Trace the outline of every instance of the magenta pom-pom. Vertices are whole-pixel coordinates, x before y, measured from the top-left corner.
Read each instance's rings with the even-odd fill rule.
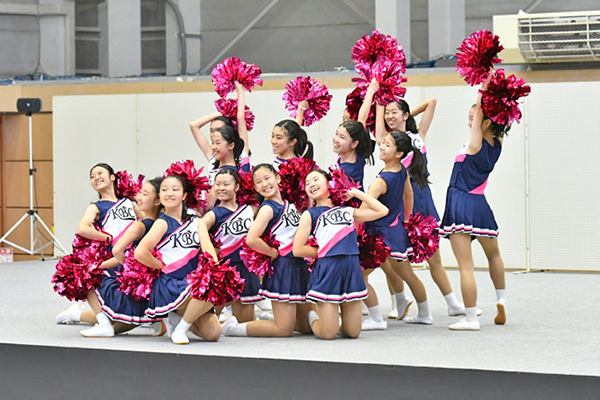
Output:
[[[400,85],[408,80],[403,75],[406,71],[405,65],[385,58],[378,61],[369,69],[363,70],[363,78],[354,78],[352,79],[360,89],[366,90],[372,80],[375,79],[379,84],[379,90],[374,94],[373,98],[374,102],[384,106],[392,102],[397,101],[405,95],[406,89]]]
[[[139,262],[134,256],[134,250],[132,249],[128,251],[126,259],[120,271],[117,272],[117,280],[119,283],[119,290],[125,294],[130,295],[133,299],[138,301],[150,299],[150,297],[155,279],[159,276],[160,270],[149,267]]]
[[[249,271],[261,277],[267,276],[268,277],[272,276],[273,272],[273,267],[271,259],[268,255],[261,253],[250,247],[244,242],[240,251],[240,258]],[[278,249],[279,243],[273,236],[268,234],[265,232],[260,238],[265,241],[265,243],[271,247]]]
[[[359,261],[362,269],[372,269],[380,267],[387,259],[391,252],[390,247],[386,245],[384,239],[371,233],[366,232],[363,230],[358,234]]]
[[[105,261],[112,258],[112,253],[107,242],[91,240],[83,237],[75,233],[75,238],[72,244],[73,250],[73,254],[83,262],[87,264],[89,268],[96,268]],[[99,227],[97,230],[100,231]]]
[[[500,42],[498,36],[487,30],[482,30],[473,33],[467,38],[462,43],[457,49],[457,64],[455,68],[470,86],[482,83],[486,80],[490,70],[494,64],[501,62],[501,60],[495,56],[504,49]]]
[[[217,110],[219,112],[224,116],[230,118],[235,128],[238,129],[237,113],[238,101],[237,99],[224,99],[222,98],[215,101],[214,103]],[[247,105],[245,107],[245,120],[247,131],[252,131],[254,124],[255,117]]]
[[[439,248],[439,242],[440,238],[438,232],[438,228],[439,228],[437,220],[432,216],[423,217],[419,212],[411,216],[408,222],[404,223],[404,225],[411,243],[413,253],[410,258],[412,263],[420,263],[430,258]]]
[[[285,108],[289,111],[292,118],[296,117],[299,103],[305,100],[308,102],[308,106],[303,115],[303,126],[309,126],[318,121],[326,115],[329,110],[332,97],[329,93],[327,87],[322,83],[315,80],[310,76],[306,77],[301,76],[288,82],[285,87],[285,92],[283,96],[285,102]]]
[[[176,175],[183,179],[189,192],[186,201],[187,206],[195,209],[199,207],[204,209],[206,206],[206,202],[203,195],[210,190],[209,179],[201,175],[204,168],[196,169],[192,160],[185,160],[172,163],[162,176],[166,177],[170,175]]]
[[[86,261],[73,254],[69,254],[62,258],[55,266],[55,272],[51,280],[54,290],[60,295],[72,301],[81,301],[86,300],[88,292],[99,286],[103,276],[103,272],[100,268],[91,269]]]
[[[346,196],[347,192],[353,188],[360,189],[359,184],[357,183],[345,173],[343,169],[339,168],[330,167],[330,172],[329,191],[332,201],[335,206],[352,205],[351,199],[347,201]]]
[[[133,175],[129,174],[126,170],[122,171],[115,172],[116,178],[116,196],[119,198],[129,198],[130,200],[135,201],[135,198],[142,188],[144,177],[146,176],[139,174],[137,180],[134,180]]]
[[[305,181],[308,174],[313,170],[317,168],[316,163],[312,160],[301,157],[295,157],[280,165],[279,170],[279,175],[281,178],[281,182],[279,186],[282,198],[294,204],[300,213],[308,209],[309,201],[308,197],[305,191]]]
[[[247,172],[239,171],[239,188],[236,194],[236,201],[240,204],[255,206],[259,206],[260,202],[258,198],[255,190],[251,172]]]
[[[351,120],[357,120],[359,112],[366,94],[366,87],[356,87],[352,92],[348,94],[346,98],[346,102],[347,110]],[[369,114],[366,121],[366,127],[371,131],[375,131],[375,124],[376,106],[375,102],[373,102],[370,109]]]
[[[398,44],[397,40],[389,35],[381,34],[378,30],[374,30],[371,35],[365,35],[352,47],[352,60],[356,63],[357,71],[371,68],[377,61],[383,58],[406,65],[406,59],[401,45]]]
[[[315,236],[310,236],[306,244],[307,246],[314,247],[318,249],[318,242]],[[312,272],[316,259],[314,258],[304,258],[308,265],[308,268],[309,272]]]
[[[190,273],[187,278],[192,298],[212,303],[217,306],[223,305],[230,302],[235,301],[239,298],[245,284],[245,280],[241,278],[239,273],[234,266],[231,266],[228,260],[220,263],[215,263],[212,257],[209,253],[204,253],[199,256],[198,264],[198,268]]]
[[[235,90],[235,82],[240,83],[246,90],[250,91],[256,86],[261,86],[264,81],[260,78],[261,72],[260,68],[253,64],[245,63],[235,56],[222,61],[221,63],[215,66],[212,72],[212,81],[215,87],[215,91],[219,96],[224,98],[229,93]]]
[[[504,69],[500,69],[495,72],[487,86],[486,90],[479,90],[482,93],[481,106],[483,113],[496,123],[504,125],[509,125],[514,121],[519,122],[522,114],[519,108],[519,99],[530,94],[531,88],[526,83],[524,79],[517,79],[515,75],[505,76]]]

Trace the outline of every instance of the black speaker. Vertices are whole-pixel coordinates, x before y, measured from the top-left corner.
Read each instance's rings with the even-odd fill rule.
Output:
[[[42,109],[42,104],[41,99],[37,98],[21,98],[17,100],[17,111],[25,113],[33,113],[38,112]]]

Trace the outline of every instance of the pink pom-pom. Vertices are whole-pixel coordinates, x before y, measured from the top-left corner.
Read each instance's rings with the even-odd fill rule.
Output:
[[[357,183],[345,173],[343,169],[339,168],[330,167],[329,170],[330,179],[329,184],[329,190],[332,202],[335,206],[350,205],[354,204],[351,199],[347,200],[346,195],[349,190],[355,188],[360,190],[359,184]]]
[[[487,90],[479,90],[482,94],[481,104],[482,112],[495,122],[504,125],[509,125],[514,121],[519,122],[522,114],[519,108],[519,99],[527,95],[531,92],[531,88],[526,83],[524,79],[517,79],[515,75],[505,76],[504,69],[500,69],[495,72],[487,86]]]
[[[134,250],[130,249],[120,271],[117,272],[117,281],[120,283],[119,290],[125,294],[130,295],[133,299],[138,301],[149,299],[152,291],[154,281],[160,275],[160,270],[148,267],[135,259],[134,254]]]
[[[439,242],[440,238],[438,232],[438,228],[439,228],[437,220],[432,216],[423,217],[419,212],[411,216],[408,222],[403,223],[409,237],[413,251],[411,258],[411,262],[418,263],[422,262],[430,258],[439,248]]]
[[[206,202],[203,198],[203,195],[211,189],[207,178],[201,175],[204,168],[196,169],[192,160],[185,160],[172,163],[162,176],[166,177],[170,175],[176,175],[183,179],[189,191],[186,201],[187,206],[191,208],[206,208]]]
[[[300,213],[308,209],[309,201],[308,197],[305,191],[305,181],[307,176],[312,170],[316,168],[316,163],[312,160],[301,157],[295,157],[280,165],[279,170],[279,176],[281,177],[280,190],[282,198],[294,204]]]
[[[383,35],[378,30],[374,30],[371,36],[365,35],[352,47],[352,60],[356,63],[357,73],[361,69],[369,69],[379,60],[386,57],[392,61],[406,65],[406,59],[401,45],[398,44],[397,40],[389,35]]]
[[[215,101],[214,103],[217,110],[219,112],[224,116],[230,118],[235,128],[238,129],[237,113],[238,101],[237,99],[223,99],[223,98]],[[251,111],[248,106],[245,106],[245,119],[247,131],[252,131],[254,124],[255,116]]]
[[[235,90],[235,82],[237,81],[249,91],[256,86],[261,86],[264,81],[260,78],[261,72],[260,68],[253,64],[245,63],[235,56],[222,61],[221,63],[215,66],[212,72],[212,81],[215,87],[215,90],[219,96],[224,98],[227,94]]]
[[[292,118],[296,117],[299,103],[305,100],[308,102],[308,106],[303,115],[303,126],[309,126],[318,121],[326,115],[329,110],[332,97],[329,93],[327,87],[322,83],[310,77],[299,77],[288,82],[285,87],[286,90],[282,98],[286,102],[285,107],[289,111]]]
[[[268,255],[259,252],[248,246],[244,240],[240,254],[241,259],[249,271],[261,277],[267,276],[268,277],[272,276],[273,272],[273,267],[271,259]],[[272,236],[265,232],[260,238],[270,247],[278,249],[280,243]]]
[[[386,245],[383,238],[370,233],[366,233],[363,229],[358,236],[359,258],[362,269],[373,269],[381,266],[388,258],[391,252],[390,247]]]
[[[315,236],[310,236],[306,244],[307,246],[314,247],[318,249],[318,242]],[[312,272],[316,259],[314,258],[304,258],[308,265],[308,268],[309,272]]]
[[[251,172],[247,172],[239,171],[239,188],[236,194],[236,201],[240,204],[255,206],[259,206],[260,202],[258,199],[257,194],[255,190]]]
[[[72,244],[73,250],[73,255],[74,255],[83,262],[87,264],[91,268],[96,268],[105,261],[112,258],[112,253],[107,242],[91,240],[83,237],[75,233],[75,238]]]
[[[465,80],[471,86],[484,82],[487,78],[491,67],[495,64],[502,61],[496,57],[498,53],[504,49],[499,41],[499,37],[491,32],[486,30],[482,30],[473,33],[467,38],[462,43],[457,49],[457,64],[455,68]]]
[[[230,266],[229,261],[219,263],[215,263],[212,257],[208,253],[204,253],[199,256],[198,268],[187,276],[187,281],[190,286],[190,291],[192,298],[212,303],[217,306],[223,305],[230,302],[235,301],[239,298],[245,284],[245,280],[241,278],[239,273],[234,266]]]
[[[351,120],[357,120],[359,112],[366,94],[366,87],[356,87],[346,98],[346,102],[347,110]],[[369,114],[366,121],[366,127],[371,131],[375,131],[376,111],[376,104],[377,103],[373,102],[370,109]]]
[[[88,292],[98,286],[102,280],[103,272],[100,268],[91,269],[88,265],[87,261],[82,259],[75,255],[69,254],[62,258],[55,266],[56,270],[51,280],[54,290],[60,295],[72,301],[79,301],[86,300]]]
[[[363,78],[354,78],[352,79],[360,89],[366,90],[372,80],[375,79],[379,84],[379,90],[374,94],[373,98],[374,102],[384,106],[392,102],[397,101],[406,94],[406,88],[399,86],[408,80],[402,75],[407,71],[404,64],[387,59],[381,59],[374,64],[371,68],[362,70]]]
[[[125,169],[124,171],[119,171],[115,173],[116,177],[116,196],[119,198],[128,198],[133,201],[135,201],[135,198],[142,188],[144,177],[146,176],[139,174],[136,182],[134,179],[132,174],[128,174]]]

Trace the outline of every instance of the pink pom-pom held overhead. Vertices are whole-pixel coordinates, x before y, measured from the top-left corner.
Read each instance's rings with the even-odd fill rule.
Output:
[[[119,198],[128,198],[133,201],[135,201],[135,198],[142,188],[143,182],[145,175],[138,175],[137,180],[134,180],[133,175],[129,174],[125,171],[119,171],[115,173],[116,177],[116,196]]]
[[[351,120],[357,120],[360,109],[364,100],[367,88],[362,86],[356,88],[350,93],[346,96],[346,102],[347,110]],[[366,121],[366,127],[371,131],[375,131],[375,124],[376,106],[375,102],[373,102],[370,109],[369,114]]]
[[[409,237],[413,251],[411,258],[411,263],[420,263],[430,258],[439,248],[439,242],[440,238],[438,232],[438,223],[434,216],[423,217],[419,212],[411,216],[408,222],[403,223]]]
[[[253,64],[245,63],[235,56],[222,61],[221,63],[215,66],[212,72],[212,81],[215,87],[215,91],[219,96],[224,98],[229,93],[235,90],[235,82],[240,83],[246,90],[250,91],[256,86],[261,86],[264,81],[260,78],[261,72],[260,68]]]
[[[351,78],[361,90],[367,90],[370,83],[374,78],[379,84],[379,90],[374,94],[373,98],[374,102],[384,106],[392,102],[397,101],[406,94],[406,88],[399,86],[408,80],[403,75],[406,71],[405,65],[385,58],[378,61],[369,69],[363,70],[363,78]]]
[[[201,175],[204,168],[196,169],[192,160],[185,160],[172,163],[162,176],[165,177],[172,175],[179,176],[185,183],[189,192],[186,198],[186,202],[187,206],[194,209],[198,207],[205,208],[206,202],[203,198],[203,194],[210,190],[210,186],[207,178]]]
[[[308,102],[308,108],[304,111],[303,118],[303,126],[309,126],[318,121],[326,115],[329,110],[332,97],[329,93],[327,87],[322,83],[313,79],[312,77],[299,77],[288,82],[285,87],[285,92],[283,96],[285,102],[285,108],[289,111],[292,118],[296,117],[299,103],[305,100]]]
[[[403,51],[402,46],[398,44],[397,40],[389,35],[381,34],[378,30],[374,30],[371,35],[365,35],[352,47],[352,58],[356,65],[357,72],[361,73],[361,71],[368,70],[379,60],[386,58],[394,62],[397,62],[405,66],[406,64],[406,58]]]
[[[486,30],[482,30],[473,33],[467,38],[462,43],[457,49],[457,64],[455,68],[470,86],[482,83],[486,80],[490,70],[494,64],[501,62],[497,55],[503,48],[499,41],[499,37],[491,32]]]
[[[230,118],[235,128],[238,129],[237,113],[238,101],[237,99],[219,99],[214,102],[217,111],[219,112],[224,116]],[[245,117],[246,127],[249,132],[253,129],[255,117],[251,111],[248,106],[245,106]]]
[[[485,90],[479,90],[482,93],[481,106],[483,113],[496,123],[504,125],[509,125],[514,121],[519,122],[522,114],[519,108],[519,99],[527,95],[531,92],[531,88],[526,83],[524,79],[517,79],[515,75],[511,75],[506,77],[503,69],[498,69],[492,77]]]

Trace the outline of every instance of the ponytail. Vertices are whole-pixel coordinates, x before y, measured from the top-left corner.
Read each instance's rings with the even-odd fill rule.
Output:
[[[307,158],[308,159],[313,160],[314,154],[313,144],[309,141],[306,133],[300,126],[296,121],[289,119],[278,122],[275,126],[282,128],[288,137],[289,141],[296,139],[296,142],[294,148],[294,154],[299,157]]]
[[[416,182],[418,187],[424,188],[429,183],[427,173],[427,167],[425,159],[420,150],[413,146],[412,141],[408,135],[404,132],[398,131],[393,131],[389,133],[395,141],[397,151],[403,152],[405,157],[411,152],[414,154],[410,165],[408,168],[408,172],[412,180]]]
[[[400,99],[397,101],[390,104],[396,104],[398,108],[402,111],[403,115],[408,113],[409,116],[405,124],[405,132],[418,133],[418,127],[414,118],[411,114],[410,108],[407,102],[402,99]]]

